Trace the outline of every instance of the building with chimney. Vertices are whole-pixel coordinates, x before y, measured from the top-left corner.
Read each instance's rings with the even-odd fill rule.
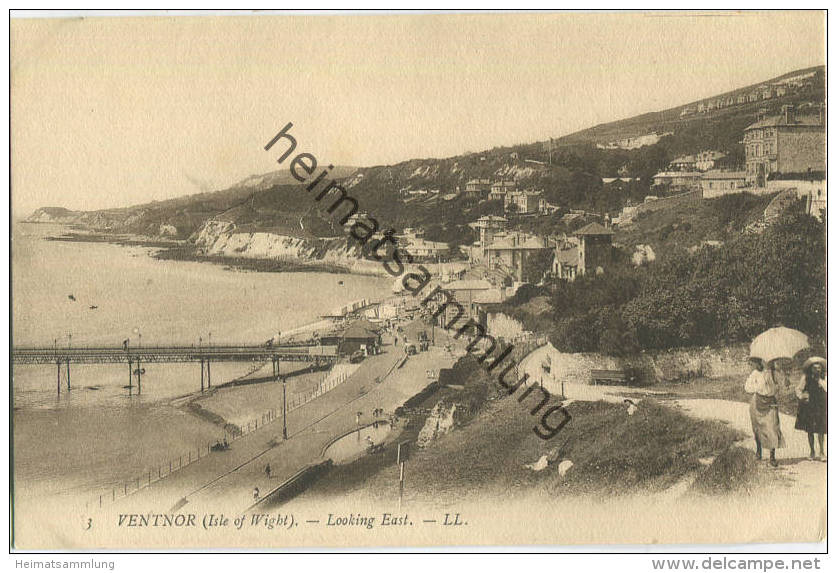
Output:
[[[539,212],[539,206],[543,195],[542,191],[525,190],[523,191],[510,191],[505,194],[504,199],[504,211],[508,213],[527,214]]]
[[[560,245],[556,248],[553,263],[553,275],[559,278],[572,281],[578,276],[590,273],[602,273],[612,261],[613,246],[612,239],[614,234],[612,230],[594,222],[587,225],[576,231],[574,241]]]
[[[534,257],[552,249],[544,238],[518,231],[495,237],[495,241],[487,247],[486,263],[489,268],[502,270],[518,282],[524,281]]]
[[[704,199],[717,197],[728,194],[742,192],[746,184],[746,173],[742,171],[733,171],[711,170],[704,173],[701,178],[702,195]]]
[[[508,225],[508,219],[494,215],[488,215],[480,218],[476,221],[468,225],[472,228],[476,230],[478,234],[477,242],[468,247],[469,260],[473,263],[481,263],[487,260],[488,253],[486,248],[493,243],[496,236],[504,234],[505,230]]]
[[[500,180],[492,183],[489,198],[491,200],[504,200],[505,196],[508,192],[517,191],[517,183],[513,180]]]
[[[481,179],[472,179],[467,182],[465,186],[465,194],[472,197],[479,198],[489,193],[491,189],[491,183],[489,178]]]
[[[825,130],[823,108],[815,115],[795,115],[793,105],[783,105],[781,115],[766,117],[761,110],[758,121],[745,128],[744,141],[746,157],[746,180],[749,185],[756,188],[765,188],[768,178],[771,174],[816,173],[825,172]]]

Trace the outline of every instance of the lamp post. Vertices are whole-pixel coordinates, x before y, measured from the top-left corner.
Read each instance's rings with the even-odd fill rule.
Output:
[[[54,338],[54,352],[57,368],[57,393],[60,398],[60,377],[61,371],[60,364],[60,360],[57,353],[57,338]]]
[[[207,357],[206,368],[207,366],[207,378],[208,388],[211,388],[211,369],[209,357]],[[210,354],[211,352],[212,345],[211,338],[212,334],[210,331],[208,335],[209,340],[209,344]]]
[[[136,374],[137,378],[138,394],[141,393],[141,376],[142,372],[141,367],[141,357],[138,353],[136,363],[137,363]],[[135,326],[134,331],[138,336],[139,340],[138,345],[141,352],[142,346],[142,335],[140,329]]]
[[[286,390],[286,377],[282,377],[283,395],[283,439],[287,440],[288,436],[287,435],[287,413]]]
[[[70,357],[68,353],[66,364],[67,382],[67,388],[68,392],[71,389],[70,384]],[[72,347],[71,345],[72,341],[72,333],[68,331],[68,352]]]

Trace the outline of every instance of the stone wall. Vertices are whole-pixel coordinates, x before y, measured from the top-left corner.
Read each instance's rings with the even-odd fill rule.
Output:
[[[643,353],[625,358],[618,358],[597,353],[563,353],[557,350],[549,343],[533,351],[520,362],[518,369],[519,377],[528,372],[530,380],[542,383],[549,391],[560,392],[561,382],[590,383],[590,371],[594,369],[614,370],[628,368],[637,369],[642,383],[667,382],[685,382],[697,378],[738,377],[743,381],[750,371],[747,361],[749,345],[741,344],[717,348],[702,347]]]

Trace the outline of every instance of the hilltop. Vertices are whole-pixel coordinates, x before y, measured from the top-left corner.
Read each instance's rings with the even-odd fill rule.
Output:
[[[732,166],[743,163],[742,133],[762,109],[777,114],[782,105],[790,104],[801,110],[816,109],[825,99],[825,68],[821,66],[792,72],[759,83],[669,109],[598,125],[554,140],[493,149],[441,159],[414,159],[387,166],[336,168],[331,175],[342,182],[359,201],[362,210],[374,215],[383,228],[421,227],[427,230],[426,239],[462,244],[474,238],[467,224],[482,215],[502,212],[502,205],[495,201],[472,199],[461,192],[470,179],[513,179],[519,188],[542,189],[546,200],[560,208],[559,215],[573,209],[616,215],[628,200],[640,201],[650,193],[651,177],[679,155],[712,149],[723,152]],[[249,177],[224,190],[117,209],[79,213],[54,208],[38,210],[29,220],[72,222],[100,230],[196,240],[209,220],[230,223],[239,231],[271,233],[305,240],[339,236],[343,233],[330,216],[319,213],[286,170]],[[547,234],[563,232],[556,215],[537,222],[538,231]],[[616,189],[603,185],[602,177],[629,177],[631,182]]]

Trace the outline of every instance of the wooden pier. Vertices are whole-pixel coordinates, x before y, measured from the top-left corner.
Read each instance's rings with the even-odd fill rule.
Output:
[[[55,364],[57,368],[57,392],[61,393],[61,375],[62,365],[66,370],[66,389],[71,391],[70,378],[70,364],[94,364],[127,363],[129,372],[129,393],[133,393],[133,380],[136,380],[137,393],[141,393],[142,385],[143,363],[176,363],[199,362],[201,366],[201,392],[211,387],[211,362],[272,362],[274,375],[278,378],[280,362],[311,362],[317,366],[338,361],[337,347],[308,342],[284,345],[227,345],[202,347],[188,346],[153,346],[126,348],[122,346],[108,347],[12,347],[11,359],[13,364]]]

